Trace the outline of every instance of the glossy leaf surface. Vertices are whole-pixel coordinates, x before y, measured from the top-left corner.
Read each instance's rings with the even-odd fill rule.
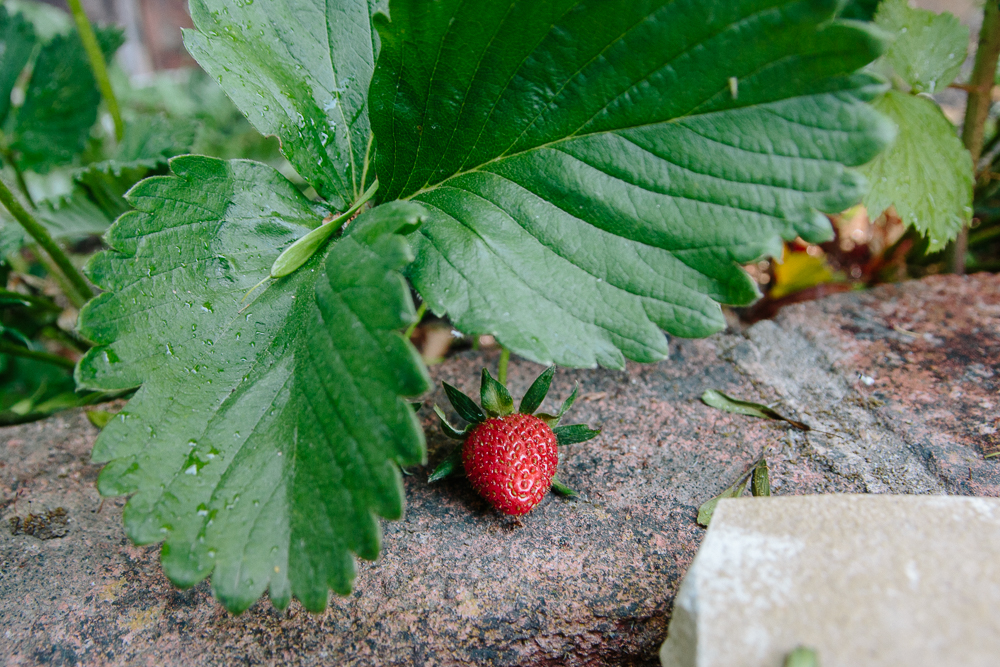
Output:
[[[928,252],[935,252],[944,248],[971,219],[974,180],[972,158],[956,134],[955,129],[932,100],[896,91],[888,91],[874,106],[898,126],[898,136],[891,148],[862,169],[871,182],[871,190],[863,199],[872,220],[892,205],[905,224],[912,226],[929,239]]]
[[[35,30],[19,13],[10,14],[5,7],[0,6],[0,123],[5,118],[10,108],[11,93],[22,71],[28,62],[36,41]]]
[[[72,32],[66,35],[58,35],[42,47],[35,61],[22,105],[13,112],[9,148],[15,153],[20,168],[44,172],[54,165],[69,163],[83,150],[97,117],[100,95],[93,77],[87,57],[77,32]],[[97,38],[106,59],[110,59],[124,40],[122,32],[116,28],[96,29]]]
[[[399,333],[416,315],[400,269],[412,258],[407,242],[395,231],[419,224],[421,209],[412,203],[391,204],[365,213],[352,222],[345,235],[295,273],[264,290],[243,310],[240,301],[249,288],[264,276],[282,249],[317,225],[329,212],[308,201],[282,175],[263,164],[188,156],[171,161],[173,175],[148,179],[132,189],[128,200],[137,209],[122,216],[106,235],[112,250],[97,255],[88,266],[91,279],[105,291],[81,312],[80,330],[98,344],[78,366],[78,382],[92,388],[141,387],[123,411],[102,430],[93,457],[106,462],[98,483],[105,495],[132,495],[123,516],[129,536],[139,544],[165,540],[162,556],[165,571],[178,585],[191,586],[211,573],[214,593],[233,611],[245,609],[267,589],[276,605],[284,608],[294,594],[312,611],[325,607],[329,588],[348,593],[354,574],[352,552],[372,560],[379,554],[380,530],[376,517],[400,517],[404,500],[398,466],[422,462],[425,456],[423,434],[406,397],[427,390],[427,374],[415,351]]]
[[[943,91],[957,76],[966,58],[969,41],[969,28],[963,25],[956,16],[948,12],[937,14],[931,11],[909,7],[907,0],[886,0],[880,4],[875,20],[876,25],[892,34],[894,38],[884,58],[897,75],[916,92],[934,93]]]
[[[705,336],[725,326],[719,303],[746,304],[758,295],[755,284],[737,265],[780,252],[782,239],[827,240],[832,230],[820,211],[839,212],[861,198],[864,180],[844,167],[868,162],[890,140],[893,130],[864,103],[883,89],[878,80],[855,71],[879,56],[884,46],[879,32],[832,20],[839,3],[829,0],[580,0],[528,1],[392,0],[389,18],[375,16],[383,46],[371,89],[371,115],[378,148],[376,163],[382,199],[411,198],[426,205],[430,217],[414,241],[417,259],[408,274],[435,314],[447,314],[463,332],[495,334],[506,347],[535,361],[575,366],[622,366],[625,358],[654,362],[668,354],[663,329],[678,336]]]
[[[384,4],[376,0],[270,0],[253,3],[236,0],[191,0],[190,9],[196,29],[185,31],[185,45],[205,70],[214,76],[259,132],[280,137],[283,152],[302,177],[338,210],[343,210],[356,200],[375,177],[374,168],[363,174],[370,135],[367,107],[367,94],[379,44],[370,22],[371,13]]]

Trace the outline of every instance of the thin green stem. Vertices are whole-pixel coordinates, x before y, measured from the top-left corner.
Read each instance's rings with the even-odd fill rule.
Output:
[[[962,139],[972,158],[973,168],[977,169],[982,154],[985,126],[992,100],[992,89],[994,84],[1000,52],[1000,7],[997,2],[991,1],[986,3],[973,72],[971,76]],[[957,238],[948,248],[948,258],[951,271],[959,275],[964,274],[968,244],[968,227],[964,225]]]
[[[41,335],[73,347],[82,353],[85,353],[93,347],[88,341],[71,331],[66,331],[54,325],[50,325],[41,330]]]
[[[124,126],[119,107],[108,74],[105,59],[90,22],[87,17],[80,0],[67,0],[77,26],[80,37],[87,54],[96,81],[114,122],[116,139],[121,142],[124,130]]]
[[[370,131],[370,134],[364,158],[361,185],[362,189],[365,185],[369,169],[371,153],[374,140],[374,133]]]
[[[88,283],[43,226],[19,203],[5,183],[0,179],[0,202],[43,249],[49,256],[72,285],[77,294],[70,293],[66,295],[78,308],[94,295]]]
[[[416,328],[422,320],[428,308],[426,301],[422,302],[417,311],[415,320],[411,324],[405,331],[404,336],[408,341],[413,334]]]
[[[500,384],[506,385],[507,377],[508,364],[510,356],[510,350],[503,346],[498,364],[498,368],[497,379]]]
[[[4,159],[11,167],[15,175],[16,182],[20,191],[32,208],[36,207],[23,173],[17,164],[10,151],[4,151],[3,155]]]
[[[70,369],[75,368],[75,362],[60,356],[44,352],[33,351],[27,348],[11,344],[5,341],[0,341],[0,354],[5,354],[44,362]]]
[[[79,309],[87,301],[78,295],[74,287],[46,253],[41,251],[38,246],[34,244],[28,247],[37,257],[40,262],[56,283],[63,294],[65,294],[74,306]]]

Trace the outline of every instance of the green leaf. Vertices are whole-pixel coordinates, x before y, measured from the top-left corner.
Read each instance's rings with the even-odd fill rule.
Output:
[[[537,377],[522,399],[519,406],[519,412],[525,414],[533,414],[541,405],[548,393],[554,374],[556,367],[552,365]]]
[[[460,476],[464,475],[464,467],[461,447],[457,447],[443,459],[428,478],[428,483],[432,483],[453,476]]]
[[[450,438],[464,441],[469,430],[468,428],[461,430],[453,426],[448,420],[442,409],[435,404],[433,408],[435,413],[439,418],[442,430],[446,436]]]
[[[839,14],[840,18],[869,21],[872,20],[880,3],[879,0],[847,0]]]
[[[483,367],[481,378],[481,405],[489,417],[507,416],[513,412],[513,400],[505,386],[493,378],[487,369]]]
[[[575,384],[573,390],[563,403],[556,417],[557,419],[561,419],[571,408],[577,397],[579,389],[579,384]]]
[[[558,413],[555,415],[544,413],[538,413],[536,416],[546,422],[551,428],[555,428],[574,403],[577,397],[580,384],[576,384],[570,395],[563,403]]]
[[[91,235],[99,235],[105,232],[115,217],[111,206],[103,208],[94,202],[84,188],[78,186],[74,188],[68,196],[52,200],[44,200],[38,203],[37,216],[55,238],[72,240],[81,239]]]
[[[454,408],[461,418],[471,423],[476,424],[486,421],[486,416],[480,408],[471,398],[450,384],[443,382],[442,385],[448,398]]]
[[[727,488],[723,492],[702,504],[698,510],[697,523],[702,526],[707,527],[710,523],[712,517],[719,501],[724,498],[739,498],[743,493],[749,479],[749,473],[745,473],[735,484]]]
[[[186,119],[170,119],[159,115],[148,117],[139,117],[126,124],[124,135],[113,156],[107,160],[91,164],[75,172],[74,180],[85,189],[89,199],[98,206],[107,218],[113,220],[129,209],[124,199],[125,193],[140,180],[161,170],[170,158],[189,151],[194,141],[197,128],[196,122]]]
[[[801,645],[791,652],[786,658],[784,663],[784,667],[819,667],[819,661],[815,650]]]
[[[582,424],[557,426],[552,429],[557,438],[557,445],[562,446],[575,444],[592,439],[601,434],[600,430],[593,430]]]
[[[88,421],[98,429],[103,429],[111,420],[115,416],[111,413],[103,410],[90,410],[85,413]]]
[[[971,156],[956,135],[955,129],[932,100],[891,90],[873,105],[898,126],[898,137],[890,149],[861,169],[871,183],[871,190],[863,199],[872,220],[892,205],[904,223],[914,228],[929,239],[928,252],[935,252],[944,248],[971,219],[974,178]]]
[[[770,496],[770,489],[767,474],[767,464],[762,454],[751,466],[742,472],[735,482],[721,493],[701,505],[698,510],[697,523],[703,526],[708,526],[719,501],[724,498],[739,498],[744,493],[747,483],[753,480],[752,492],[755,496],[759,495]]]
[[[577,497],[578,495],[574,490],[561,482],[557,477],[553,477],[551,484],[552,491],[561,496],[568,497]]]
[[[313,612],[325,608],[329,588],[347,594],[354,576],[353,553],[370,560],[377,556],[381,539],[377,517],[398,518],[403,510],[403,493],[399,468],[425,460],[424,434],[406,397],[423,393],[430,382],[417,352],[398,332],[416,316],[410,293],[399,270],[413,257],[404,238],[394,232],[417,225],[423,210],[403,201],[367,211],[352,222],[343,237],[294,273],[259,293],[249,305],[239,303],[249,287],[266,275],[281,250],[316,226],[330,212],[309,201],[277,171],[258,163],[185,156],[170,161],[173,175],[146,179],[128,194],[134,210],[122,216],[105,236],[112,250],[96,255],[87,266],[92,280],[105,291],[80,311],[80,331],[97,344],[77,366],[80,385],[104,390],[143,386],[96,440],[94,460],[108,463],[97,480],[104,495],[132,495],[123,515],[129,537],[141,544],[165,540],[161,556],[165,572],[177,585],[190,586],[211,574],[214,594],[232,611],[244,610],[268,588],[273,603],[284,608],[294,594]]]
[[[803,431],[810,431],[811,427],[805,423],[786,418],[774,410],[764,405],[731,397],[721,391],[710,389],[704,392],[700,399],[708,406],[728,412],[767,419],[783,421]]]
[[[131,120],[126,126],[124,134],[112,157],[112,161],[121,164],[136,162],[146,162],[153,166],[161,164],[173,157],[189,151],[195,140],[198,125],[194,120],[185,118],[169,118],[161,114],[155,115],[139,116]]]
[[[213,75],[261,134],[279,136],[283,152],[301,176],[340,211],[359,198],[375,178],[375,168],[365,169],[371,135],[367,110],[367,93],[378,49],[377,39],[370,25],[370,15],[381,3],[374,0],[270,0],[253,3],[222,0],[191,0],[190,9],[196,30],[188,30],[183,34],[186,47],[204,69]]]
[[[754,497],[767,497],[771,496],[769,478],[769,470],[766,460],[762,458],[760,462],[754,467],[752,475],[751,490]]]
[[[866,163],[889,142],[893,129],[864,103],[885,88],[875,77],[855,72],[883,52],[881,31],[831,19],[840,4],[834,0],[701,0],[556,0],[549,2],[391,0],[390,16],[375,15],[383,46],[372,83],[370,105],[382,199],[411,198],[426,205],[430,217],[413,242],[418,257],[407,273],[432,310],[468,333],[492,333],[510,350],[537,362],[579,366],[623,367],[625,358],[654,362],[668,355],[663,329],[678,336],[705,336],[726,326],[719,303],[747,304],[758,296],[757,287],[738,264],[781,253],[782,239],[828,240],[833,233],[822,211],[838,212],[861,199],[864,180],[844,167]]]
[[[894,35],[894,40],[884,56],[897,75],[910,85],[915,92],[937,93],[947,87],[957,76],[966,58],[969,41],[969,28],[961,24],[956,16],[948,12],[937,14],[928,10],[911,8],[906,0],[885,0],[879,5],[874,24]]]
[[[272,265],[269,277],[274,278],[280,278],[289,275],[298,269],[320,250],[334,233],[340,230],[363,205],[368,202],[378,187],[377,179],[357,201],[341,215],[331,219],[324,219],[323,223],[298,240],[282,252]]]
[[[103,234],[112,222],[114,217],[108,210],[104,210],[93,202],[85,188],[76,185],[68,195],[37,202],[35,213],[36,217],[46,228],[54,238],[70,241],[78,241],[93,235]],[[21,249],[24,245],[32,242],[31,238],[6,210],[0,209],[0,258]]]
[[[42,48],[37,58],[26,90],[24,103],[13,115],[14,121],[10,134],[11,142],[9,148],[17,154],[19,168],[43,172],[55,165],[70,163],[83,150],[97,116],[100,94],[91,72],[89,63],[78,34],[74,31],[68,35],[58,35]],[[115,28],[97,29],[96,34],[105,56],[109,60],[124,40],[122,31]]]
[[[3,4],[10,13],[19,14],[26,20],[32,24],[35,33],[41,42],[46,43],[50,41],[57,35],[67,35],[75,30],[74,21],[68,13],[56,7],[33,0],[5,0]]]
[[[27,64],[36,41],[36,37],[33,27],[19,14],[10,15],[5,7],[0,6],[0,124],[5,119],[10,108],[11,93],[22,71]]]

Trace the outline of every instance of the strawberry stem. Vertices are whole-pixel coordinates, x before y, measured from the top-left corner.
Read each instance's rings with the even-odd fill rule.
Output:
[[[416,317],[406,330],[403,336],[408,340],[409,340],[422,320],[428,308],[426,301],[422,301],[416,313]]]
[[[510,354],[510,350],[503,346],[498,364],[498,373],[497,380],[501,385],[506,385],[507,379],[507,371]]]

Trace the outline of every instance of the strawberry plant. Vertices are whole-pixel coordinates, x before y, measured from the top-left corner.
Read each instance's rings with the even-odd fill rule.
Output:
[[[824,241],[833,233],[826,215],[859,202],[867,186],[857,170],[891,142],[895,128],[867,104],[887,88],[879,76],[861,70],[886,50],[885,34],[865,24],[839,20],[837,0],[322,0],[192,0],[186,47],[262,133],[278,136],[285,157],[310,187],[305,192],[267,164],[190,155],[172,158],[169,174],[146,179],[128,191],[130,207],[104,236],[110,248],[91,259],[86,273],[102,292],[80,312],[79,330],[95,344],[75,370],[79,386],[97,391],[137,390],[125,409],[103,429],[93,456],[106,464],[97,484],[104,495],[130,495],[123,517],[129,537],[141,544],[163,541],[162,564],[171,581],[188,587],[211,575],[213,593],[232,611],[244,610],[266,591],[279,608],[296,596],[309,610],[323,610],[330,589],[347,594],[354,578],[354,556],[377,558],[381,518],[398,518],[404,509],[400,467],[425,462],[424,435],[409,399],[429,389],[428,371],[402,332],[418,318],[411,287],[429,309],[467,334],[492,334],[508,349],[538,363],[621,368],[627,359],[649,363],[667,358],[667,336],[706,336],[725,326],[720,304],[747,304],[760,294],[740,264],[780,253],[784,239]]]
[[[901,220],[927,238],[927,251],[936,253],[952,241],[971,220],[974,176],[973,161],[951,123],[927,94],[941,91],[954,81],[966,56],[970,31],[951,13],[939,14],[909,7],[906,0],[883,0],[874,18],[875,24],[893,36],[893,44],[873,67],[893,83],[893,87],[875,101],[874,106],[897,125],[897,138],[891,148],[861,169],[872,184],[863,201],[872,220],[893,205]]]
[[[0,164],[11,205],[32,219],[27,228],[11,216],[8,207],[0,207],[0,278],[6,288],[0,298],[0,425],[39,419],[57,410],[106,399],[107,392],[74,392],[73,363],[90,345],[72,331],[77,311],[93,293],[77,269],[115,218],[130,208],[122,195],[146,176],[165,173],[168,158],[194,150],[228,154],[235,143],[243,154],[268,143],[242,117],[214,81],[203,74],[191,78],[187,87],[160,78],[155,87],[132,88],[122,73],[112,70],[122,107],[108,92],[111,84],[103,63],[123,41],[117,28],[91,28],[80,10],[75,23],[70,16],[48,5],[21,2],[0,4]],[[255,154],[268,159],[267,150],[257,150]]]

